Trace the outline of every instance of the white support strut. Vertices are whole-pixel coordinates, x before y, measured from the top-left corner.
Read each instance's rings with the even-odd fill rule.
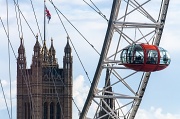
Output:
[[[109,21],[107,30],[103,46],[100,57],[98,65],[96,69],[96,70],[91,87],[89,91],[88,96],[85,103],[79,119],[86,119],[86,116],[93,99],[95,91],[97,88],[97,87],[99,80],[102,70],[103,61],[104,61],[107,55],[111,41],[113,36],[114,30],[114,22],[117,18],[117,16],[118,14],[121,1],[122,0],[114,0],[113,3],[110,19]]]

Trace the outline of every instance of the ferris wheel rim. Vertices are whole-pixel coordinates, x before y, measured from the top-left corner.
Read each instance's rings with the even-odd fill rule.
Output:
[[[158,22],[157,23],[158,27],[156,29],[156,34],[154,42],[155,43],[153,44],[158,46],[160,42],[161,37],[164,26],[165,18],[166,18],[167,10],[169,2],[169,0],[162,0],[161,4],[161,8],[159,14]],[[132,104],[134,105],[132,109],[129,111],[132,113],[129,113],[128,119],[133,119],[135,116],[140,104],[146,88],[148,81],[150,77],[151,72],[145,72],[143,80],[140,85],[141,85],[138,90],[141,90],[141,92],[138,91],[137,93],[140,93],[139,98],[137,100],[136,104]],[[94,91],[96,90],[97,86],[97,84],[92,83],[90,90],[88,94],[88,96],[84,106],[80,116],[80,119],[84,119],[85,118],[89,107],[93,99],[92,99],[94,95]],[[103,60],[101,60],[101,56],[98,64],[98,65],[102,64]],[[95,78],[100,78],[95,76],[94,77],[93,81],[96,80],[100,80]],[[103,68],[99,66],[97,66],[96,73],[97,73],[98,68]],[[118,2],[118,1],[119,0],[114,0],[113,3],[114,3],[113,5],[114,7],[115,1]],[[164,11],[164,9],[166,10],[165,15],[163,11]],[[110,21],[108,27],[109,29],[109,25],[111,25],[113,24],[110,24],[111,20]],[[95,85],[96,88],[91,88],[95,86],[92,85]],[[90,104],[87,100],[91,100],[90,102]],[[117,10],[115,14],[119,13],[118,12]],[[101,53],[103,53],[103,48],[102,51]],[[102,73],[102,69],[100,69],[101,71]],[[166,7],[162,6],[165,5]],[[164,18],[163,20],[161,19]],[[108,33],[108,28],[107,31]],[[106,41],[106,36],[105,39]],[[118,117],[113,117],[116,118]],[[115,23],[114,21],[113,23]],[[113,7],[112,8],[113,10]],[[112,15],[112,12],[111,13]],[[106,34],[107,36],[107,33]]]

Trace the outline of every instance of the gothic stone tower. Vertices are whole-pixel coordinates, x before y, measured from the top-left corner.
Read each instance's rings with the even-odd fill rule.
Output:
[[[56,52],[53,45],[53,40],[51,40],[51,45],[49,51],[46,46],[46,42],[44,42],[42,49],[38,40],[38,35],[36,38],[36,42],[34,46],[34,53],[32,57],[32,63],[30,69],[26,69],[26,63],[25,48],[23,44],[23,40],[21,37],[21,42],[18,50],[17,67],[17,119],[72,119],[72,65],[72,61],[71,48],[69,44],[69,40],[68,39],[64,51],[63,68],[59,68],[56,57],[55,56]]]
[[[107,113],[107,112],[110,113],[110,110],[108,108],[109,106],[109,108],[114,110],[115,108],[115,100],[112,98],[106,98],[104,99],[105,103],[101,102],[101,106],[104,108],[100,108],[100,110],[97,116],[98,117],[102,119],[112,119],[112,117],[110,117]],[[105,87],[103,88],[106,88],[105,90],[106,91],[108,91],[103,94],[106,96],[113,96],[113,94],[111,93],[106,93],[109,92],[114,92],[112,90],[111,83],[109,75],[110,76],[109,68],[108,70],[107,68],[105,82]],[[108,107],[106,106],[107,104],[108,106]],[[108,87],[107,89],[106,87]],[[116,111],[115,113],[117,113]]]

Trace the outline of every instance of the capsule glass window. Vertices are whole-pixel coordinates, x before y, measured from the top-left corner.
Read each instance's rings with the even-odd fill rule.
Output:
[[[167,51],[164,49],[160,47],[158,47],[160,52],[160,64],[165,64],[169,65],[171,60],[169,55]]]
[[[137,64],[141,64],[144,63],[144,53],[142,47],[140,45],[136,45],[134,49],[133,57],[134,59],[133,63]]]
[[[147,53],[147,59],[146,63],[149,64],[157,64],[158,62],[158,52],[155,50],[148,50]]]

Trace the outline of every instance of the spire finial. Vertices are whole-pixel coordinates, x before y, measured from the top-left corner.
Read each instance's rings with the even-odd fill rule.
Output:
[[[42,45],[46,46],[46,40],[44,40],[44,44]]]
[[[36,39],[38,42],[38,34],[37,32]]]
[[[51,45],[53,45],[53,38],[51,36]]]
[[[68,34],[67,39],[68,43],[70,38]]]
[[[21,35],[20,39],[23,39],[23,35]]]
[[[106,73],[105,86],[110,86],[110,74],[108,73],[110,73],[108,68],[106,71]]]
[[[67,39],[67,45],[69,45],[69,42],[70,38],[68,34]]]
[[[21,36],[20,39],[21,44],[23,44],[23,36]]]

